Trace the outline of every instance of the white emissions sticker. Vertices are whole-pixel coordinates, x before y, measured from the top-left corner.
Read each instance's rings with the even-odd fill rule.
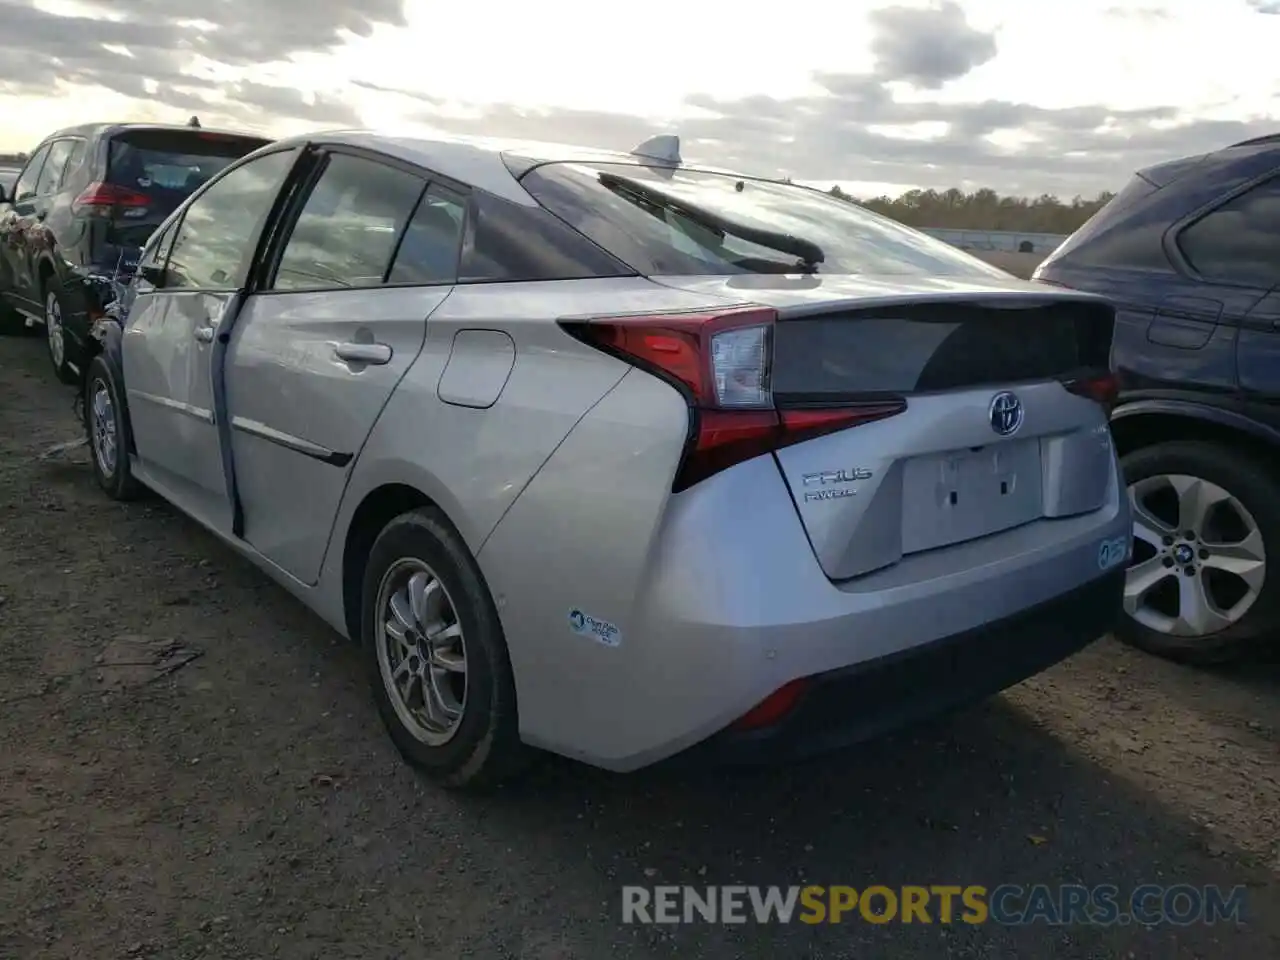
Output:
[[[579,609],[572,609],[568,616],[570,628],[575,634],[592,638],[601,643],[611,647],[620,646],[621,636],[619,628],[611,622],[597,618],[585,613]]]

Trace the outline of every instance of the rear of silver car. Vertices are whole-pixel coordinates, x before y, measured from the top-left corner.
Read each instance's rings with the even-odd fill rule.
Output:
[[[1131,527],[1105,414],[1114,386],[1107,369],[1113,313],[1106,302],[1022,283],[962,257],[931,251],[953,276],[873,276],[648,274],[655,287],[697,295],[705,309],[647,313],[633,287],[624,316],[608,311],[608,290],[584,299],[582,314],[558,320],[586,361],[623,364],[619,382],[581,419],[487,540],[479,560],[524,622],[510,642],[525,740],[614,769],[632,769],[683,751],[755,760],[828,749],[994,693],[1043,669],[1107,632],[1118,617]],[[532,537],[553,557],[540,570],[523,561]],[[579,677],[567,695],[561,670],[570,661]]]

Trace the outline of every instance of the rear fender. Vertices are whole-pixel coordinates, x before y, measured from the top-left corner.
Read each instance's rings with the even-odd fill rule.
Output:
[[[1117,425],[1137,422],[1144,417],[1158,416],[1183,418],[1240,432],[1257,439],[1280,447],[1280,431],[1237,411],[1196,401],[1172,398],[1145,398],[1123,402],[1112,411],[1111,419],[1114,431]]]

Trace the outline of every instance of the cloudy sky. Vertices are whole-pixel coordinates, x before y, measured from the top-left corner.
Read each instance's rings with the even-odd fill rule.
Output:
[[[653,132],[679,132],[686,157],[755,172],[844,185],[861,196],[916,187],[990,186],[1004,193],[1086,195],[1119,187],[1136,167],[1280,130],[1280,0],[812,0],[801,2],[498,0],[0,0],[0,150],[29,149],[56,127],[103,119],[184,121],[194,112],[205,122],[283,135],[308,129],[352,125],[514,136],[628,149]]]

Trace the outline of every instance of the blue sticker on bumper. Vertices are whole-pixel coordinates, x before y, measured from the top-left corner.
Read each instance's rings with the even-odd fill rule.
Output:
[[[1098,548],[1098,565],[1101,570],[1109,569],[1128,561],[1131,544],[1131,538],[1127,536],[1121,536],[1102,541]]]

